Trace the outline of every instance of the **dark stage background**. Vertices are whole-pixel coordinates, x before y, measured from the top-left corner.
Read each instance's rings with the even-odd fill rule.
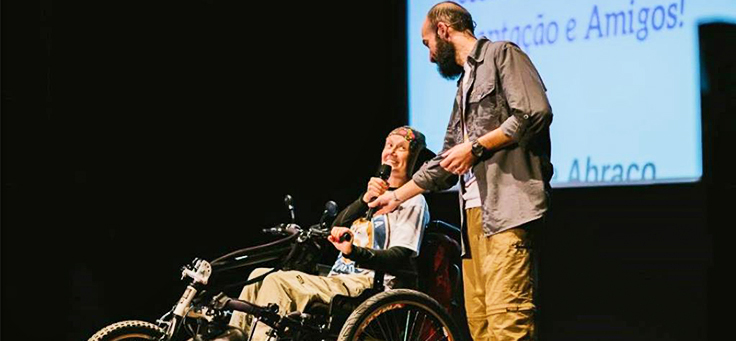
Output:
[[[154,320],[169,309],[183,291],[178,268],[195,257],[209,258],[265,240],[257,231],[287,219],[281,198],[288,193],[295,198],[299,223],[315,223],[326,200],[335,200],[342,208],[357,196],[377,167],[385,133],[406,121],[405,5],[400,0],[369,3],[285,2],[252,3],[216,1],[146,2],[4,2],[2,11],[2,339],[85,340],[102,326],[124,319]],[[632,187],[555,189],[543,260],[543,337],[547,340],[702,340],[713,337],[720,326],[715,310],[728,304],[715,255],[726,248],[725,232],[734,226],[731,222],[716,224],[732,205],[725,197],[735,189],[726,164],[733,146],[734,68],[725,41],[734,41],[733,28],[712,28],[707,34],[709,87],[703,98],[705,175],[701,183]],[[427,195],[433,217],[458,224],[457,201],[454,193]]]

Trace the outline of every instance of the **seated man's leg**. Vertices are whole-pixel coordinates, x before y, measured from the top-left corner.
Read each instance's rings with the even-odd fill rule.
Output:
[[[252,324],[253,316],[242,312],[234,311],[230,321],[229,325],[241,328],[248,334],[250,329],[250,325]],[[249,302],[254,303],[256,302],[257,295],[261,287],[263,282],[260,281],[246,286],[244,286],[238,299]],[[255,268],[248,277],[249,280],[255,278],[264,274],[272,270],[269,268]]]
[[[317,300],[327,303],[337,294],[353,296],[359,295],[364,289],[372,286],[372,280],[369,276],[353,275],[346,275],[331,277],[316,276],[296,271],[278,271],[266,276],[256,294],[255,304],[263,306],[273,303],[279,305],[279,313],[283,315],[295,311],[303,311],[310,302]],[[253,329],[253,341],[262,341],[268,338],[269,327],[259,322]]]

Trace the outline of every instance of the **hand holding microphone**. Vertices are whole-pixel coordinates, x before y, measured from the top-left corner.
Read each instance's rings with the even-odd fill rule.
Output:
[[[369,181],[367,190],[362,199],[363,201],[367,203],[372,201],[388,190],[388,183],[386,182],[390,177],[392,169],[390,165],[382,164],[379,168],[375,177],[371,178]],[[334,246],[344,254],[349,254],[352,249],[352,233],[349,228],[341,227],[334,227],[328,239]],[[370,221],[377,208],[369,208],[366,214],[366,219]]]
[[[384,193],[388,190],[388,183],[386,182],[389,178],[391,174],[392,169],[390,165],[382,164],[379,168],[377,172],[377,178],[371,178],[368,185],[368,189],[366,193],[363,198],[363,201],[367,203],[371,202]],[[373,215],[378,208],[369,208],[366,215],[366,219],[371,220]]]
[[[388,183],[384,180],[378,177],[371,177],[368,183],[366,191],[362,198],[363,202],[368,203],[374,200],[379,196],[387,191],[389,187]]]

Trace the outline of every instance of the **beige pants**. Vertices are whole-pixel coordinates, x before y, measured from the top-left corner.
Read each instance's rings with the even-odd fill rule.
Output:
[[[308,304],[313,301],[320,301],[328,304],[334,296],[339,294],[354,297],[359,295],[367,288],[372,287],[372,276],[362,275],[340,275],[327,277],[311,275],[297,271],[277,271],[267,276],[261,281],[244,287],[238,299],[264,306],[274,302],[280,308],[279,313],[283,315],[296,311],[303,311]],[[248,334],[253,331],[252,341],[262,341],[268,339],[269,327],[259,321],[253,329],[253,316],[240,312],[234,312],[229,324],[241,328]],[[250,280],[267,272],[271,269],[259,268],[252,271],[249,277]]]
[[[470,259],[462,259],[464,287],[464,295],[470,333],[474,341],[501,340],[533,340],[535,336],[532,269],[531,238],[526,225],[486,237],[482,230],[481,216],[482,212],[481,208],[472,208],[467,210],[467,219]]]

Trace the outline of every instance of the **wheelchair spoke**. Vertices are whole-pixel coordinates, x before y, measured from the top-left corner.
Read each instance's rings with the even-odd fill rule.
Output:
[[[411,310],[408,310],[406,314],[405,325],[404,330],[403,341],[408,341],[409,333],[410,332],[409,329],[410,322]]]
[[[432,330],[432,334],[425,339],[424,341],[430,341],[435,334],[436,334],[437,330],[438,329],[434,328]]]
[[[377,317],[374,321],[378,324],[382,331],[384,336],[383,341],[397,341],[395,337],[399,337],[399,341],[400,341],[400,327],[397,322],[395,314],[398,312],[396,310],[392,310],[383,313]]]
[[[382,330],[376,330],[376,327],[372,325],[371,326],[371,330],[372,330],[375,332],[371,334],[371,336],[373,339],[374,340],[385,340],[386,338],[384,334]],[[383,338],[378,337],[378,335],[383,335]],[[380,334],[379,333],[380,331]]]
[[[395,310],[391,310],[386,314],[384,314],[384,318],[387,325],[387,330],[388,328],[389,332],[390,341],[396,341],[395,337],[398,332],[395,321]]]
[[[424,314],[422,314],[422,321],[420,325],[419,332],[417,335],[416,341],[417,340],[418,340],[424,330],[424,328],[426,320],[426,315]],[[416,313],[419,314],[419,312]]]
[[[369,333],[367,328],[365,331],[364,329],[365,336],[361,336],[360,339],[361,341],[368,340],[381,340],[375,335],[378,335],[373,325],[371,325],[370,327],[369,325],[370,331]]]
[[[435,320],[433,320],[432,323],[433,328],[432,329],[432,334],[425,339],[424,341],[428,341],[432,340],[435,335],[439,336],[443,336],[435,341],[440,341],[446,339],[447,339],[446,331],[445,330],[443,326]]]
[[[413,341],[415,338],[415,332],[417,325],[417,320],[420,313],[414,309],[410,309],[407,311],[407,315],[406,332],[405,341]]]
[[[399,340],[397,341],[401,341],[401,331],[402,326],[397,318],[397,315],[402,311],[400,310],[392,310],[390,315],[391,315],[393,322],[394,327],[393,330],[395,331],[396,335]]]
[[[352,340],[359,341],[450,341],[455,340],[452,323],[447,321],[448,317],[444,311],[437,313],[433,309],[432,305],[403,301],[393,301],[388,304],[375,306],[373,311],[365,316],[362,326]]]
[[[428,336],[427,337],[427,338],[423,340],[425,341],[427,341],[431,340],[435,333],[436,335],[437,333],[437,328],[432,328],[432,334]],[[434,323],[431,324],[434,326]]]
[[[391,340],[388,337],[388,335],[381,322],[382,318],[382,316],[378,316],[374,321],[378,326],[380,328],[381,332],[383,338],[380,340],[389,341]]]
[[[410,318],[411,314],[411,310],[410,310],[408,316],[411,320],[412,321],[410,331],[409,329],[408,337],[406,338],[408,341],[412,341],[413,339],[414,332],[416,325],[416,321],[418,314],[416,311],[413,318]]]

